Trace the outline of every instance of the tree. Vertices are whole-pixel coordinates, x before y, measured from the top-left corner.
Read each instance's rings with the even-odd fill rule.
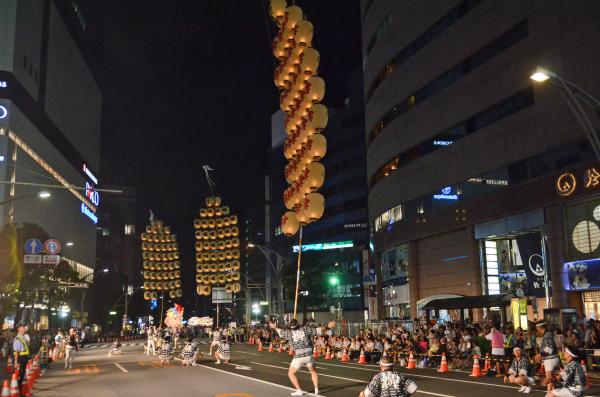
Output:
[[[11,310],[11,306],[15,306],[15,313],[18,318],[19,303],[29,306],[38,303],[44,302],[50,307],[55,307],[63,305],[70,291],[60,283],[77,280],[78,274],[65,260],[56,265],[25,264],[23,260],[25,252],[25,241],[34,238],[44,242],[49,238],[48,233],[37,224],[25,223],[18,226],[8,223],[0,233],[0,319],[4,318]]]

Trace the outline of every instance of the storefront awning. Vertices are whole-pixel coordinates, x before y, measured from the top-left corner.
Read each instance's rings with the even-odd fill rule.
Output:
[[[435,309],[439,310],[442,309],[461,309],[484,308],[509,306],[511,299],[515,296],[512,294],[500,294],[496,295],[473,296],[437,299],[432,300],[422,307],[426,310]]]

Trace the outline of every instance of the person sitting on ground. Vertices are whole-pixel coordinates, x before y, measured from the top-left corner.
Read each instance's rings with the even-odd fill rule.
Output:
[[[173,361],[174,355],[174,348],[171,342],[171,336],[166,334],[161,342],[159,353],[160,365],[169,364],[172,359]]]
[[[515,347],[513,350],[513,354],[514,358],[511,363],[508,373],[504,378],[504,383],[508,383],[515,384],[520,386],[519,392],[527,394],[531,393],[531,388],[535,383],[535,379],[530,376],[530,364],[528,359],[522,355],[522,351],[520,347]]]
[[[231,345],[228,337],[224,336],[218,345],[217,351],[215,352],[216,364],[221,364],[222,361],[226,364],[229,364],[230,357],[231,351]]]
[[[559,380],[562,387],[553,390],[553,385],[550,386],[550,390],[547,392],[546,397],[582,397],[586,388],[587,380],[583,367],[576,359],[582,356],[578,348],[572,347],[573,348],[566,347],[564,352],[566,364],[564,370],[560,371],[560,375],[556,376],[556,380]]]
[[[119,338],[116,338],[113,343],[112,345],[112,349],[110,351],[109,349],[108,356],[122,355],[121,344]]]
[[[184,366],[193,366],[197,365],[196,361],[199,354],[199,347],[198,343],[194,341],[193,335],[189,335],[186,343],[183,349],[181,354]]]

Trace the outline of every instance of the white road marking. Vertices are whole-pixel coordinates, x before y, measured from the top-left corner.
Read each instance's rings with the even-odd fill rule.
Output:
[[[114,363],[114,365],[118,367],[122,372],[126,373],[130,372],[128,370],[123,367],[123,366],[118,363]]]
[[[248,366],[239,365],[233,364],[235,365],[235,369],[240,370],[245,370],[249,371],[253,369],[252,368]]]
[[[238,377],[257,382],[270,385],[276,387],[291,391],[295,391],[294,388],[289,387],[263,380],[250,377],[233,372],[223,370],[201,364],[197,367],[202,367],[208,369],[224,373],[229,375],[233,375]],[[306,393],[304,394],[319,397],[326,397],[321,394],[317,395],[310,393]]]
[[[343,380],[351,381],[359,383],[369,384],[371,382],[361,380],[343,377],[319,373],[319,376],[321,376],[333,378]],[[446,397],[454,397],[454,396],[425,391],[418,388],[417,393],[421,393],[435,396]],[[262,365],[264,366],[276,368],[288,370],[288,367],[284,367],[272,365],[264,364],[254,362],[250,362],[253,364]],[[310,374],[310,372],[305,370],[300,370],[299,372]]]
[[[240,351],[236,351],[233,353],[240,353],[253,355],[258,356],[260,356],[260,354],[248,352]]]

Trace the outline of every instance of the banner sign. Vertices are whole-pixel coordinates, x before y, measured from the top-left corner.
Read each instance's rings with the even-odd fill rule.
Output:
[[[516,237],[517,244],[524,267],[527,278],[527,295],[539,297],[545,297],[545,278],[546,268],[542,254],[541,237],[540,233],[532,233]],[[551,296],[551,287],[549,293]]]

